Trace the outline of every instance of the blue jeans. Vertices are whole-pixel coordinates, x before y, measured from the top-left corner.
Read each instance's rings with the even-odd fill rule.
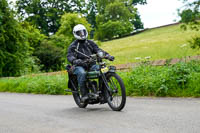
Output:
[[[78,84],[79,87],[81,92],[82,96],[86,94],[87,92],[85,85],[86,77],[86,72],[84,68],[80,66],[76,66],[73,72],[73,74],[75,74],[77,76]],[[99,65],[93,65],[90,69],[90,71],[95,71],[99,70]]]

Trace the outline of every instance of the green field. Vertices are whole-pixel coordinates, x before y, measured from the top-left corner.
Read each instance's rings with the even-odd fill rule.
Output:
[[[193,31],[189,30],[184,32],[181,28],[180,30],[180,25],[172,25],[174,26],[162,27],[164,28],[151,29],[143,32],[139,34],[124,38],[111,41],[103,42],[101,46],[101,48],[108,52],[112,55],[114,55],[116,59],[114,63],[115,64],[123,64],[142,61],[140,60],[134,59],[138,57],[139,57],[143,59],[146,57],[150,56],[152,58],[149,60],[166,59],[175,58],[179,58],[191,55],[195,55],[200,54],[200,51],[191,49],[188,42],[193,36],[200,35],[200,32]]]

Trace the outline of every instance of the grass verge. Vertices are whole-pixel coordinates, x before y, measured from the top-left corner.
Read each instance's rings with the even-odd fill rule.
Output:
[[[15,78],[4,78],[0,79],[0,92],[10,92],[25,93],[44,94],[68,94],[64,91],[67,87],[67,82],[68,78],[67,78],[66,74],[61,74],[59,75],[44,75],[26,76]]]
[[[127,72],[118,72],[125,84],[126,88],[127,96],[153,96],[166,97],[164,96],[173,97],[200,97],[200,61],[190,61],[192,62],[185,63],[181,62],[177,64],[169,66],[152,66],[145,64],[131,70]],[[45,75],[27,76],[16,78],[0,78],[0,92],[11,92],[24,93],[45,94],[51,94],[55,95],[60,94],[64,95],[69,94],[64,91],[67,87],[68,78],[66,73],[62,74],[54,75]]]

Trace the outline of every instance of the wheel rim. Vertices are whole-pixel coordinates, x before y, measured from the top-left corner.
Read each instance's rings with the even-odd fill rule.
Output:
[[[117,108],[121,105],[122,101],[122,94],[120,85],[118,81],[115,77],[111,76],[108,81],[108,84],[110,88],[112,91],[113,92],[109,92],[109,98],[108,98],[111,105],[115,108]]]

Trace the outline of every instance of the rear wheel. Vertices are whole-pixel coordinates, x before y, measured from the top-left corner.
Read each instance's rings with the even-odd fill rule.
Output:
[[[115,111],[120,111],[124,108],[126,101],[126,96],[125,87],[123,82],[119,75],[118,75],[115,73],[110,73],[106,76],[108,83],[108,85],[111,90],[110,92],[107,88],[106,94],[107,96],[107,101],[111,109]]]

